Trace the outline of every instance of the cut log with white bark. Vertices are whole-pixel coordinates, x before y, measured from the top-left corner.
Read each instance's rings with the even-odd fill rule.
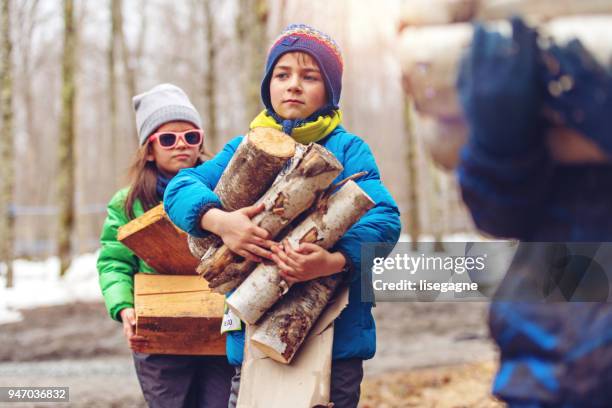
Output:
[[[434,162],[440,166],[445,170],[451,170],[457,167],[459,163],[459,151],[466,142],[468,128],[463,118],[459,117],[455,119],[446,120],[438,119],[432,116],[423,115],[418,112],[413,110],[411,114],[412,121],[411,125],[413,130],[422,141],[425,149],[430,155]]]
[[[406,29],[401,36],[399,53],[403,76],[404,89],[413,99],[418,112],[445,119],[461,116],[462,112],[456,91],[456,84],[460,60],[462,55],[471,43],[474,28],[469,24],[453,24],[446,26],[436,26]],[[612,38],[612,17],[596,16],[594,17],[568,18],[555,20],[541,27],[542,37],[551,36],[561,45],[577,37],[601,65],[612,68],[612,42],[601,41],[601,38]],[[508,23],[497,23],[488,27],[509,36],[511,31]]]
[[[257,203],[264,203],[264,210],[252,219],[253,223],[268,231],[270,238],[274,238],[280,231],[311,206],[315,201],[330,185],[335,178],[339,175],[343,168],[333,154],[323,147],[317,144],[311,144],[303,148],[299,147],[291,164],[277,177],[272,186]],[[224,293],[238,286],[256,266],[254,262],[246,260],[232,252],[226,245],[216,251],[208,254],[203,259],[198,269],[209,282],[211,288],[220,293]]]
[[[291,137],[276,129],[260,127],[252,129],[243,139],[223,173],[214,190],[221,202],[223,210],[232,211],[251,205],[261,197],[269,188],[281,170],[295,154],[296,142]],[[219,236],[211,235],[204,238],[189,237],[188,243],[191,253],[200,260],[212,246],[219,247],[223,244]]]
[[[417,113],[426,117],[420,120],[421,125],[413,128],[417,135],[425,140],[427,149],[436,162],[447,169],[451,169],[457,165],[461,148],[467,139],[467,129],[456,91],[456,83],[460,59],[472,40],[473,28],[468,24],[453,24],[446,26],[436,26],[405,29],[403,33],[400,48],[400,57],[403,73],[403,81],[404,91],[412,98]],[[612,37],[612,16],[593,16],[556,19],[540,27],[541,37],[551,36],[559,45],[577,37],[592,54],[598,62],[607,67],[612,67],[612,42],[604,42],[599,39]],[[557,161],[564,163],[600,162],[608,159],[600,149],[588,142],[583,134],[559,128],[547,137],[552,157]],[[506,23],[497,23],[488,27],[510,36],[510,26]]]
[[[360,219],[369,209],[373,207],[374,203],[360,187],[353,181],[348,181],[339,191],[331,196],[323,198],[306,218],[285,237],[296,250],[301,243],[313,243],[327,249],[332,247],[350,227]],[[258,266],[227,300],[227,304],[242,321],[251,324],[255,324],[265,312],[277,302],[289,288],[289,284],[283,280],[276,265],[263,263]]]
[[[471,20],[477,12],[479,0],[409,0],[402,2],[400,14],[400,30],[405,27],[415,26],[434,25],[449,24],[459,22],[466,22]]]
[[[488,20],[492,20],[508,18],[514,15],[521,15],[526,16],[533,20],[538,20],[543,21],[565,16],[581,15],[612,14],[612,3],[608,0],[582,0],[578,1],[574,0],[485,0],[480,2],[476,15],[476,19]]]
[[[252,344],[273,360],[285,364],[289,364],[328,303],[343,280],[342,273],[295,284],[288,294],[279,301],[262,319],[261,323],[254,332],[250,339]]]
[[[475,19],[487,21],[505,19],[515,15],[520,15],[531,21],[544,21],[559,17],[578,15],[612,14],[612,3],[608,0],[407,0],[402,3],[400,14],[400,30],[407,27],[450,24],[469,21]]]

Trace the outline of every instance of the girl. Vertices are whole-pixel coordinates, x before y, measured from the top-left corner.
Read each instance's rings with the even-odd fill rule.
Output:
[[[286,280],[298,282],[342,272],[350,278],[349,304],[336,320],[332,358],[331,399],[337,408],[357,407],[363,373],[363,360],[372,358],[375,352],[375,328],[371,310],[372,304],[360,302],[361,242],[397,242],[400,231],[399,211],[393,199],[381,182],[378,169],[370,149],[362,139],[350,133],[341,125],[342,114],[339,108],[343,62],[338,46],[328,35],[305,25],[290,25],[273,44],[269,52],[261,88],[262,99],[266,109],[253,120],[250,127],[273,127],[284,131],[300,143],[319,143],[333,153],[345,168],[336,181],[365,170],[367,175],[357,180],[358,184],[377,204],[338,241],[334,248],[329,251],[315,245],[303,244],[298,248],[270,243],[266,230],[258,227],[249,219],[263,208],[251,207],[231,212],[222,211],[218,197],[212,191],[242,138],[238,137],[228,143],[216,157],[200,166],[183,171],[169,183],[164,200],[167,213],[176,225],[193,235],[202,237],[209,232],[217,234],[232,251],[254,260],[265,258],[272,259],[281,269]],[[230,407],[234,405],[238,390],[240,367],[243,358],[244,330],[230,332],[227,342],[228,360],[238,368],[230,399]]]
[[[148,265],[117,240],[117,229],[160,203],[168,182],[182,169],[189,168],[202,163],[200,155],[204,151],[200,117],[182,89],[170,84],[163,84],[133,98],[140,145],[130,171],[132,185],[117,192],[108,205],[108,213],[101,236],[101,251],[97,263],[100,284],[108,312],[112,318],[123,323],[123,330],[133,354],[137,374],[145,399],[150,407],[227,407],[231,378],[234,371],[224,357],[210,356],[149,355],[140,352],[147,339],[135,334],[134,287],[133,276],[135,272],[156,273]]]

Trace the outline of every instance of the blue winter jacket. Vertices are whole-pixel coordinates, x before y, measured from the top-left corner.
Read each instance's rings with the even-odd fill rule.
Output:
[[[332,251],[341,251],[349,257],[348,261],[352,265],[353,273],[349,291],[349,304],[336,320],[332,355],[334,359],[357,358],[368,359],[374,356],[376,347],[375,324],[371,313],[372,303],[361,302],[361,281],[360,277],[361,263],[361,244],[368,242],[397,243],[401,228],[398,208],[390,194],[381,181],[379,171],[371,151],[367,144],[360,138],[346,131],[342,126],[338,126],[331,134],[318,142],[332,153],[345,168],[333,183],[358,172],[367,171],[367,175],[357,180],[357,184],[373,199],[376,205],[370,210],[337,242]],[[204,211],[212,206],[220,207],[220,201],[213,191],[225,168],[242,140],[242,136],[232,139],[214,158],[195,168],[181,170],[172,180],[167,187],[164,198],[165,209],[172,221],[179,227],[192,235],[202,237],[208,233],[200,228],[199,222]],[[227,355],[231,365],[241,365],[243,357],[244,331],[229,333],[227,340]]]

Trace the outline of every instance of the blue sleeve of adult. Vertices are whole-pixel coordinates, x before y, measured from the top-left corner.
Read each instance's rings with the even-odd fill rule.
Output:
[[[457,170],[458,179],[462,192],[463,200],[467,206],[478,229],[494,236],[528,241],[544,207],[553,168],[553,163],[545,146],[540,146],[520,155],[504,158],[488,153],[473,143],[468,143],[462,152],[460,165]]]
[[[401,231],[400,214],[397,205],[389,192],[380,179],[380,174],[373,155],[367,143],[357,138],[349,144],[345,153],[344,175],[349,176],[366,170],[367,174],[355,181],[375,203],[375,207],[371,209],[341,237],[332,250],[342,252],[350,263],[349,267],[353,272],[351,277],[353,281],[359,279],[361,268],[361,247],[363,243],[383,242],[393,244],[397,243]]]
[[[233,155],[241,141],[243,137],[237,137],[228,142],[221,151],[213,158],[194,168],[183,169],[172,179],[165,190],[164,199],[164,209],[173,223],[191,235],[198,237],[205,237],[209,233],[200,227],[200,219],[207,209],[215,207],[220,208],[221,204],[219,198],[213,191]]]

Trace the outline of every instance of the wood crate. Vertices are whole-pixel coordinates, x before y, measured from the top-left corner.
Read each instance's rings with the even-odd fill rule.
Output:
[[[127,224],[119,228],[117,239],[130,249],[156,271],[161,274],[180,275],[197,275],[196,269],[200,261],[192,255],[187,244],[187,234],[176,227],[169,219],[163,209],[162,203]]]
[[[135,307],[137,319],[136,333],[148,338],[148,345],[143,352],[153,354],[214,355],[225,355],[225,336],[220,334],[224,305],[224,296],[211,292],[205,280],[198,276],[161,275],[140,273],[135,275]]]

